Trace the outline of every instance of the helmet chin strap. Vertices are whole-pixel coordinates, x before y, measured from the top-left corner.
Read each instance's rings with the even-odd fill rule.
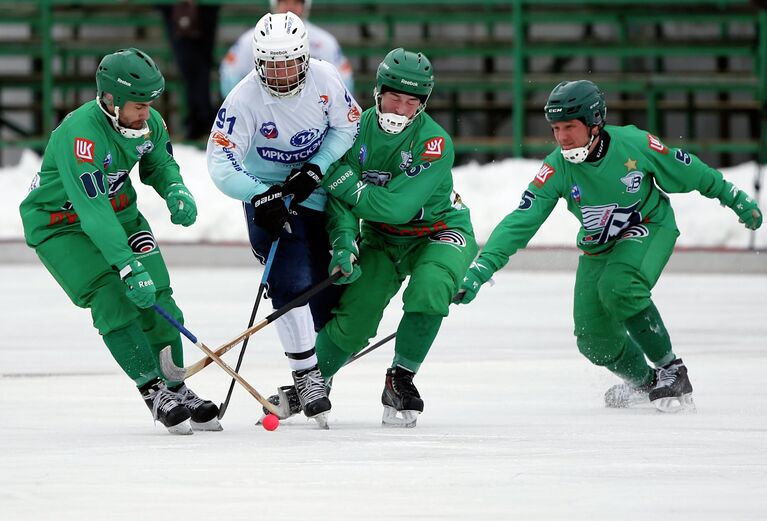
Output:
[[[593,143],[596,136],[592,134],[588,144],[582,147],[577,147],[567,150],[561,149],[561,153],[566,161],[575,164],[579,164],[585,161],[586,158],[588,157],[590,148]]]
[[[102,111],[108,117],[116,131],[117,131],[123,136],[129,139],[133,139],[143,137],[149,133],[148,123],[144,122],[143,127],[139,130],[124,127],[119,124],[119,107],[115,105],[115,115],[113,115],[106,109],[99,96],[96,96],[97,102]]]

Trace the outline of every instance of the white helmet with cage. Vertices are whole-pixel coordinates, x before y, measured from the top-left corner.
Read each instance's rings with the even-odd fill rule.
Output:
[[[281,14],[266,14],[256,23],[252,45],[256,71],[263,85],[274,97],[287,97],[297,95],[302,89],[306,80],[306,75],[309,65],[309,47],[308,34],[302,20],[292,12]]]

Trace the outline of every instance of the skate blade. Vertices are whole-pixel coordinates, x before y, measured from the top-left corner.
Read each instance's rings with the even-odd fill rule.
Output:
[[[384,406],[384,410],[382,418],[382,426],[386,427],[407,428],[412,428],[416,426],[417,418],[421,411],[409,410],[398,411],[392,407]]]
[[[610,408],[622,409],[634,407],[651,403],[646,393],[642,396],[633,396],[628,398],[624,400],[617,400],[613,401],[609,400],[605,400],[605,407]]]
[[[324,430],[329,430],[328,418],[329,414],[327,411],[319,413],[314,416],[308,418],[308,419],[315,420],[320,428]]]
[[[192,435],[193,431],[189,420],[185,420],[174,426],[166,427],[169,433],[176,435]]]
[[[674,397],[662,398],[654,401],[653,404],[659,412],[670,413],[679,413],[683,412],[688,413],[696,413],[697,411],[691,392],[680,397]]]
[[[214,417],[214,418],[206,422],[196,422],[190,420],[191,428],[195,431],[208,431],[213,432],[222,431],[223,428],[218,419]]]

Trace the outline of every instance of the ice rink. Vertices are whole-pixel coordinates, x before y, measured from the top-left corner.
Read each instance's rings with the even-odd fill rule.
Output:
[[[672,336],[677,354],[685,359],[694,387],[698,414],[664,415],[652,409],[606,410],[601,395],[616,379],[579,356],[572,333],[572,273],[507,271],[496,274],[497,286],[484,289],[474,304],[453,309],[416,381],[427,406],[415,429],[387,429],[380,427],[382,378],[392,355],[392,342],[343,370],[335,379],[330,431],[322,431],[300,417],[285,422],[273,433],[254,425],[261,407],[239,386],[224,420],[224,432],[173,437],[153,421],[131,382],[121,373],[91,326],[88,312],[74,308],[41,265],[0,266],[2,304],[0,350],[0,404],[4,420],[0,435],[0,519],[9,521],[174,519],[179,520],[557,520],[764,520],[767,515],[767,319],[767,275],[663,275],[654,296]],[[178,302],[185,311],[187,327],[211,347],[222,344],[245,328],[261,274],[254,269],[183,269],[171,269]],[[267,327],[252,338],[241,373],[264,395],[291,379],[273,327]],[[214,364],[187,381],[201,395],[220,403],[230,379]],[[395,330],[400,309],[393,303],[379,330],[379,338]],[[186,342],[187,365],[201,357],[196,347]],[[234,366],[237,349],[224,358]]]

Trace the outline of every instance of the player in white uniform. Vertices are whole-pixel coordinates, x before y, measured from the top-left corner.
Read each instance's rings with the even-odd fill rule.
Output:
[[[337,68],[348,91],[353,92],[353,78],[351,64],[344,54],[336,38],[329,32],[308,21],[308,13],[311,6],[311,0],[270,0],[271,13],[281,13],[292,12],[303,19],[306,28],[309,35],[310,54],[313,58],[318,59],[331,63]],[[241,35],[228,51],[220,66],[220,85],[222,97],[226,97],[231,91],[254,67],[252,45],[254,29],[250,29]]]
[[[278,309],[327,277],[330,255],[324,213],[326,194],[318,185],[327,168],[351,147],[359,128],[360,108],[343,84],[335,68],[326,62],[310,59],[307,33],[301,19],[293,13],[264,15],[256,25],[252,47],[257,67],[244,78],[227,97],[218,112],[207,147],[208,170],[216,186],[228,196],[243,201],[253,251],[263,263],[274,240],[280,239],[267,281],[267,295]],[[308,304],[294,309],[277,320],[276,326],[307,416],[323,420],[330,406],[314,352],[315,333],[328,319],[339,294],[337,285],[321,293]],[[292,196],[290,211],[286,208],[283,197]]]

